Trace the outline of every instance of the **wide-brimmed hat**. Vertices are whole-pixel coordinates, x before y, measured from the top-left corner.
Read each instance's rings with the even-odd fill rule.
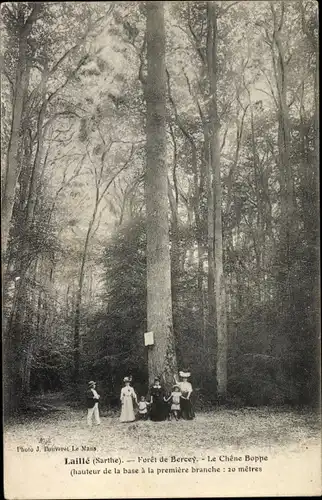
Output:
[[[94,381],[89,381],[88,384],[90,386],[96,385],[96,382]]]
[[[131,378],[126,376],[126,377],[123,378],[123,382],[130,382],[131,380]]]
[[[174,384],[172,387],[172,389],[179,388],[180,390],[180,386],[178,384]]]
[[[183,378],[188,378],[192,375],[191,374],[188,370],[183,370],[179,372],[179,376]]]

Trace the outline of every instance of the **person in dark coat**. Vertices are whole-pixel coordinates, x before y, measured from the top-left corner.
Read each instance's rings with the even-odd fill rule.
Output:
[[[184,370],[179,372],[179,374],[181,381],[177,383],[181,391],[180,405],[180,409],[181,417],[185,420],[190,420],[194,419],[195,415],[191,400],[191,395],[193,391],[191,383],[188,380],[191,374],[188,370]]]
[[[93,426],[92,425],[93,415],[95,420],[96,425],[100,424],[99,406],[99,402],[100,396],[96,390],[96,382],[92,381],[91,380],[88,384],[88,389],[86,395],[88,412],[87,415],[87,422],[89,427]]]
[[[151,405],[150,414],[150,419],[153,421],[162,421],[166,419],[166,411],[167,409],[165,401],[165,396],[166,396],[164,388],[161,385],[159,377],[155,377],[154,383],[150,390],[150,395],[151,399],[150,401]]]

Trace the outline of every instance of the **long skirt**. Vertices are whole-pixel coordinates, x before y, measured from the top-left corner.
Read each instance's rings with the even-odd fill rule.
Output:
[[[120,421],[123,422],[131,422],[135,420],[135,416],[133,406],[133,401],[132,396],[125,396],[123,400],[122,408],[121,410]]]
[[[192,420],[195,416],[191,401],[183,398],[181,398],[180,401],[180,403],[181,417],[186,420]]]
[[[152,421],[162,421],[166,419],[166,406],[163,400],[154,400],[151,406],[150,417]]]

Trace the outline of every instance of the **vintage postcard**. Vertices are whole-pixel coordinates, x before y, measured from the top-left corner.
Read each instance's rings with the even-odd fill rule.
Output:
[[[142,498],[321,496],[321,411],[320,306],[318,5],[314,0],[216,1],[6,2],[1,5],[1,229],[4,446],[4,492],[7,500],[50,500]]]

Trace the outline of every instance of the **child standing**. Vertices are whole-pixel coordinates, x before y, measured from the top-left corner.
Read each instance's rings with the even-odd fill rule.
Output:
[[[180,399],[182,394],[181,393],[180,387],[178,385],[174,385],[170,396],[168,399],[166,399],[167,402],[171,400],[171,402],[170,415],[174,415],[175,420],[178,420],[180,416]]]
[[[121,390],[120,398],[122,406],[120,418],[120,422],[131,422],[135,420],[135,417],[133,403],[136,402],[137,404],[137,397],[133,387],[130,386],[131,379],[128,376],[123,379],[125,386]]]
[[[97,392],[96,389],[96,382],[92,381],[91,380],[88,384],[89,388],[87,392],[87,406],[88,410],[87,419],[88,426],[91,427],[92,425],[93,414],[95,419],[96,425],[99,425],[100,423],[99,409],[98,407],[100,396]]]
[[[139,419],[143,420],[147,420],[148,416],[148,404],[144,396],[141,396],[140,401],[138,405],[138,413]]]

